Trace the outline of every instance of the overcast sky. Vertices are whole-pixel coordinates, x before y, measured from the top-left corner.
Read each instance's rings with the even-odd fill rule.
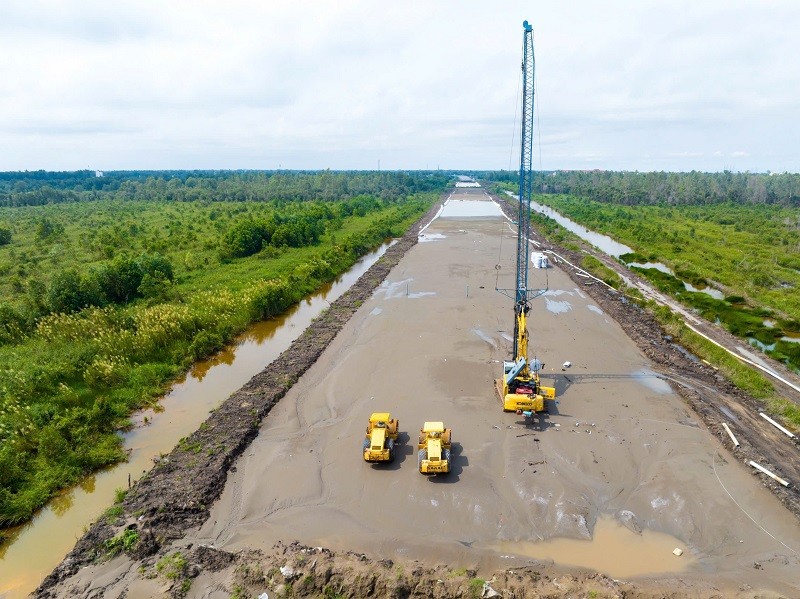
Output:
[[[518,104],[523,19],[532,22],[535,36],[538,131],[543,169],[707,170],[800,171],[800,3],[796,0],[588,1],[520,1],[454,0],[218,1],[0,0],[0,170],[149,169],[320,169],[517,168]]]

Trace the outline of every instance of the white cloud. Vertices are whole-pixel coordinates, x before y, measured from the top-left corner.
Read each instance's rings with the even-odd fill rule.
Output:
[[[800,69],[793,60],[796,31],[800,30],[800,7],[794,1],[622,2],[486,2],[475,0],[391,3],[362,0],[316,3],[305,0],[211,2],[4,1],[0,9],[0,154],[0,169],[165,168],[376,168],[379,159],[383,168],[516,168],[512,139],[521,54],[521,21],[526,18],[535,25],[538,111],[544,168],[719,169],[731,167],[754,170],[800,170],[800,128],[795,117],[800,107]]]

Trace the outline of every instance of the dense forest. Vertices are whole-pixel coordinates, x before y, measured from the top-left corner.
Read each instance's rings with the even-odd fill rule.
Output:
[[[595,171],[547,171],[534,173],[534,189],[541,193],[571,195],[591,199],[599,202],[629,205],[694,205],[724,203],[771,204],[792,207],[800,207],[800,174],[792,173],[746,173],[726,171],[713,173],[693,172],[684,173],[666,172]],[[509,171],[492,171],[478,174],[479,178],[515,185],[518,181],[518,173]]]
[[[117,171],[101,174],[89,170],[73,172],[24,171],[0,173],[0,206],[15,206],[38,205],[96,199],[191,201],[273,201],[280,202],[306,200],[324,201],[345,199],[366,194],[385,200],[398,200],[409,194],[438,190],[449,178],[440,172],[319,171]]]
[[[435,202],[450,180],[438,173],[324,173],[205,172],[108,174],[97,178],[94,173],[1,173],[0,190],[6,204],[0,211],[0,527],[24,521],[54,493],[92,471],[125,458],[117,431],[126,426],[131,411],[153,404],[171,381],[197,360],[215,352],[254,321],[275,316],[348,269],[359,258],[389,238],[400,235]]]

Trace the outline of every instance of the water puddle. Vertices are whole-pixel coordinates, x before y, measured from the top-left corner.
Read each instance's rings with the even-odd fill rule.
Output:
[[[506,218],[498,204],[488,199],[488,195],[486,200],[459,200],[449,199],[445,204],[438,218],[484,218],[489,217]]]
[[[721,405],[718,406],[718,407],[720,411],[734,422],[738,422],[738,418],[734,415],[732,411],[725,406]]]
[[[670,268],[665,265],[661,263],[648,262],[644,263],[630,262],[632,263],[627,263],[627,267],[635,267],[643,269],[655,269],[666,274],[674,276],[674,272]]]
[[[649,389],[659,394],[668,394],[672,393],[672,389],[668,383],[657,375],[656,373],[646,369],[641,369],[632,373],[633,378]]]
[[[603,311],[599,307],[592,305],[587,305],[587,308],[591,311],[597,314],[602,315],[603,315]]]
[[[426,291],[412,291],[411,286],[414,278],[409,278],[400,281],[392,282],[384,281],[376,291],[378,293],[384,293],[385,300],[394,299],[402,297],[406,297],[410,299],[416,299],[424,297],[436,295],[436,292]]]
[[[711,287],[707,287],[700,289],[696,288],[689,283],[683,281],[683,284],[686,290],[692,292],[698,292],[703,293],[710,296],[715,299],[720,300],[724,300],[725,294],[718,290]]]
[[[281,354],[307,327],[311,321],[347,290],[395,242],[391,242],[366,255],[347,272],[317,293],[309,297],[280,317],[256,323],[230,346],[209,360],[197,363],[184,378],[176,383],[160,403],[163,410],[157,412],[150,410],[138,413],[131,419],[136,423],[148,422],[124,434],[124,446],[130,452],[128,461],[89,476],[77,486],[56,497],[26,525],[2,531],[6,540],[0,547],[0,599],[15,599],[27,596],[72,548],[87,526],[114,502],[115,488],[127,488],[129,475],[133,482],[151,468],[153,457],[170,451],[181,438],[190,434],[207,418],[209,412]]]
[[[547,289],[542,295],[553,297],[558,297],[564,294],[571,296],[575,295],[573,291],[562,290],[558,289]]]
[[[530,557],[539,560],[551,560],[557,564],[589,568],[616,578],[624,578],[654,574],[673,573],[687,570],[696,561],[690,554],[686,545],[670,535],[645,529],[640,533],[633,532],[609,516],[601,516],[596,523],[592,540],[582,540],[558,538],[541,542],[502,542],[491,547],[505,555]],[[684,553],[680,557],[673,554],[676,547]]]
[[[775,349],[776,344],[774,343],[770,344],[766,344],[755,338],[751,337],[747,337],[747,340],[750,345],[759,349],[764,352],[771,351]]]
[[[447,237],[442,234],[438,233],[426,234],[428,233],[423,233],[418,236],[418,242],[421,243],[429,242],[444,239]]]
[[[566,301],[556,301],[545,297],[545,302],[547,310],[555,314],[563,313],[567,312],[571,310],[571,304]]]
[[[479,329],[475,328],[471,330],[481,339],[492,346],[494,348],[498,347],[495,340],[485,333]]]

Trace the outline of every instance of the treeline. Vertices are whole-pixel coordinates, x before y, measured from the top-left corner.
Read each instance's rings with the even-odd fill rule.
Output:
[[[706,173],[694,171],[686,173],[666,172],[599,171],[547,171],[534,174],[534,191],[550,194],[565,194],[588,198],[600,202],[627,205],[695,205],[725,203],[746,204],[768,204],[792,207],[800,207],[800,173],[748,173],[726,171],[715,173]],[[481,178],[503,183],[515,184],[518,180],[517,173],[509,171],[482,172]]]
[[[102,199],[143,200],[161,200],[187,202],[244,201],[292,201],[316,199],[322,201],[342,200],[368,194],[385,200],[394,201],[416,193],[436,191],[448,183],[450,175],[437,171],[325,171],[112,171],[97,177],[94,171],[58,172],[0,172],[0,206],[28,206]]]
[[[253,255],[268,247],[301,247],[316,244],[331,222],[337,229],[343,218],[350,216],[363,216],[384,208],[386,203],[372,196],[361,196],[353,199],[335,203],[327,203],[311,202],[292,205],[293,210],[276,211],[265,218],[258,219],[248,218],[239,220],[227,230],[220,243],[220,257],[224,260]]]

